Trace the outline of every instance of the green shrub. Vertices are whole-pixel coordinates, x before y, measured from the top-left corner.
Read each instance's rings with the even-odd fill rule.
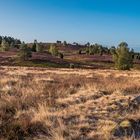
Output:
[[[2,41],[0,50],[3,51],[8,51],[10,48],[10,46],[8,42],[5,41],[7,40],[3,39]]]
[[[50,51],[51,55],[56,56],[59,54],[58,51],[57,47],[55,45],[51,45],[49,49],[49,53]]]
[[[36,52],[36,46],[35,42],[32,46],[32,51],[35,52]]]
[[[36,51],[41,53],[42,51],[43,53],[43,46],[39,45],[41,44],[36,44]]]
[[[28,47],[27,44],[26,44],[23,42],[20,47],[20,51],[19,54],[20,60],[28,60],[31,56],[32,58],[32,53],[31,48]]]

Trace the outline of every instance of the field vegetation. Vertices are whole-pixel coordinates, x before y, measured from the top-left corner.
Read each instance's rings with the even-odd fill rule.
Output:
[[[122,139],[127,140],[140,139],[140,98],[139,94],[140,88],[140,71],[135,70],[131,71],[103,70],[91,70],[47,68],[49,69],[30,67],[12,67],[2,66],[0,69],[1,78],[0,76],[0,139],[3,140],[65,140],[118,140]]]
[[[96,43],[94,44],[87,43],[83,45],[76,43],[70,43],[58,41],[55,43],[41,43],[36,40],[32,43],[21,42],[20,40],[9,37],[0,37],[0,117],[0,140],[140,140],[140,70],[140,54],[129,48],[127,42],[122,42],[116,47],[107,47]]]
[[[33,43],[25,43],[20,41],[20,40],[9,37],[0,37],[0,64],[2,65],[23,66],[44,67],[50,67],[69,68],[73,65],[74,68],[98,69],[110,69],[114,68],[122,70],[128,70],[132,68],[139,69],[140,59],[140,53],[138,52],[134,52],[134,50],[129,48],[127,43],[125,42],[121,42],[117,47],[111,46],[104,46],[96,43],[94,44],[87,43],[83,45],[76,43],[77,42],[71,43],[57,41],[54,43],[43,43],[39,42],[35,39]]]

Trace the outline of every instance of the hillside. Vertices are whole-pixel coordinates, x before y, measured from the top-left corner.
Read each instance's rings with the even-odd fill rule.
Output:
[[[2,52],[0,52],[0,65],[7,66],[25,66],[42,67],[46,67],[65,68],[70,68],[70,65],[73,64],[75,68],[97,69],[114,69],[114,63],[111,54],[107,54],[105,53],[102,55],[98,54],[90,55],[85,54],[85,52],[80,54],[78,53],[80,49],[85,49],[84,47],[80,46],[69,46],[65,47],[60,45],[60,46],[57,47],[60,53],[63,53],[63,59],[62,59],[58,56],[53,56],[48,52],[49,48],[50,47],[44,44],[45,50],[44,48],[44,52],[32,52],[32,57],[25,61],[19,61],[18,58],[19,53],[19,49],[15,48],[8,51]],[[140,60],[138,59],[136,60],[135,58],[134,63],[134,69],[140,69]],[[30,48],[32,45],[32,44],[28,44]]]

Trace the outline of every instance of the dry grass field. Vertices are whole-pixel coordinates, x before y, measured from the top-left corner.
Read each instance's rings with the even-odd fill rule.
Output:
[[[139,100],[140,92],[140,71],[133,70],[131,71],[103,70],[93,70],[71,69],[48,69],[42,68],[10,67],[4,66],[0,68],[0,136],[0,140],[121,140],[119,139],[126,140],[140,139],[140,98]]]

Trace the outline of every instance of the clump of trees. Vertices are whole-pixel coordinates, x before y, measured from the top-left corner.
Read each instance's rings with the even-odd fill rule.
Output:
[[[23,61],[27,60],[32,57],[32,51],[30,47],[28,47],[28,45],[23,42],[20,47],[19,55],[20,59],[21,60],[25,60]]]
[[[120,70],[131,70],[129,69],[133,67],[133,51],[128,48],[128,44],[125,42],[121,42],[123,43],[120,43],[116,49],[114,48],[112,48],[113,59],[115,63],[115,67]]]
[[[16,45],[21,44],[21,41],[18,39],[12,38],[14,37],[4,36],[0,36],[0,45],[2,42],[2,40],[6,40],[4,41],[8,42],[9,45],[12,43]]]
[[[97,54],[102,55],[105,53],[105,54],[109,54],[109,49],[107,47],[103,47],[102,45],[95,43],[97,44],[91,45],[89,44],[91,43],[87,43],[86,46],[86,54],[93,55]]]
[[[2,40],[1,45],[0,49],[1,47],[1,51],[8,51],[10,47],[9,43],[5,41],[7,40],[3,39]]]
[[[15,39],[11,37],[4,36],[0,36],[0,51],[7,51],[12,48],[19,48],[19,47],[21,43],[21,41],[17,39]]]

